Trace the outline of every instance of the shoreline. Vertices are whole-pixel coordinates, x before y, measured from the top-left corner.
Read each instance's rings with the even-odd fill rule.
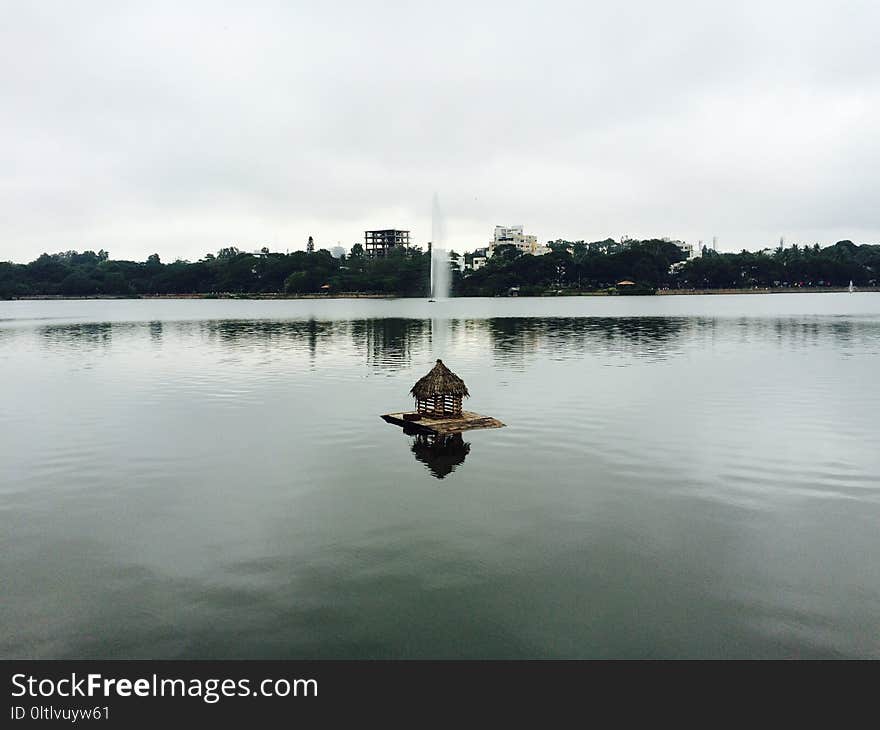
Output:
[[[658,290],[655,295],[692,295],[747,294],[751,295],[758,294],[784,294],[807,293],[849,293],[849,289],[845,287],[769,287],[754,289],[678,289]],[[880,292],[880,287],[863,287],[855,289],[853,293]]]
[[[127,296],[123,295],[93,295],[77,296],[55,295],[31,295],[15,297],[5,301],[64,301],[87,300],[234,300],[287,300],[310,299],[388,299],[411,298],[417,299],[423,297],[404,297],[392,294],[342,293],[330,295],[318,293],[296,294],[266,293],[251,293],[247,294],[229,293],[201,293],[199,294],[172,294]]]
[[[423,299],[427,297],[410,297],[392,294],[361,293],[350,292],[333,294],[319,293],[294,294],[278,293],[252,293],[246,294],[228,293],[171,294],[130,296],[118,295],[99,295],[77,296],[55,295],[31,295],[15,297],[4,301],[71,301],[94,300],[297,300],[356,299]],[[654,295],[649,294],[640,296],[731,295],[801,294],[806,293],[849,293],[848,287],[774,287],[755,289],[677,289],[657,290]],[[513,297],[477,297],[480,298],[543,298],[599,296],[603,297],[620,296],[633,296],[606,292],[601,290],[572,292],[560,294],[530,295],[517,295]],[[856,289],[854,293],[880,293],[880,287],[864,287]]]

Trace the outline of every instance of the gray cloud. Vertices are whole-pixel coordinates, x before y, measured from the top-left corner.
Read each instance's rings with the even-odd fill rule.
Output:
[[[876,2],[671,2],[662,3],[458,2],[190,3],[59,2],[5,3],[0,38],[0,259],[29,260],[45,250],[107,248],[116,257],[194,258],[232,243],[245,247],[302,248],[309,234],[321,245],[352,245],[367,227],[406,226],[420,243],[430,238],[431,193],[440,193],[452,246],[466,250],[485,243],[495,223],[522,223],[541,239],[665,235],[694,240],[718,236],[722,249],[773,245],[782,234],[790,241],[880,240],[876,198],[880,144],[875,128],[880,106],[880,72],[874,41],[880,10]]]

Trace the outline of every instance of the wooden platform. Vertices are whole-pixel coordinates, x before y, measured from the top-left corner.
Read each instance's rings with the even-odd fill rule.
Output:
[[[494,418],[466,411],[462,411],[461,417],[437,418],[423,416],[418,420],[407,420],[406,417],[418,415],[414,412],[405,412],[387,414],[380,417],[388,423],[400,426],[409,431],[442,435],[459,433],[466,430],[505,427],[504,423]]]

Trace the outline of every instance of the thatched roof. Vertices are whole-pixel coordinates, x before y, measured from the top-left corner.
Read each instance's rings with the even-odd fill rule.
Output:
[[[437,359],[435,366],[428,374],[419,379],[410,391],[413,396],[418,399],[426,399],[433,396],[446,395],[456,395],[465,397],[469,396],[467,387],[462,379],[447,368],[440,359]]]

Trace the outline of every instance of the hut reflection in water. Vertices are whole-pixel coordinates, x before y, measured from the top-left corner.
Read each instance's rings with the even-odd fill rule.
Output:
[[[411,450],[417,460],[425,464],[431,474],[437,478],[442,479],[451,473],[460,465],[464,463],[466,457],[470,451],[470,443],[464,441],[460,433],[448,435],[417,433],[414,438],[411,446]]]

